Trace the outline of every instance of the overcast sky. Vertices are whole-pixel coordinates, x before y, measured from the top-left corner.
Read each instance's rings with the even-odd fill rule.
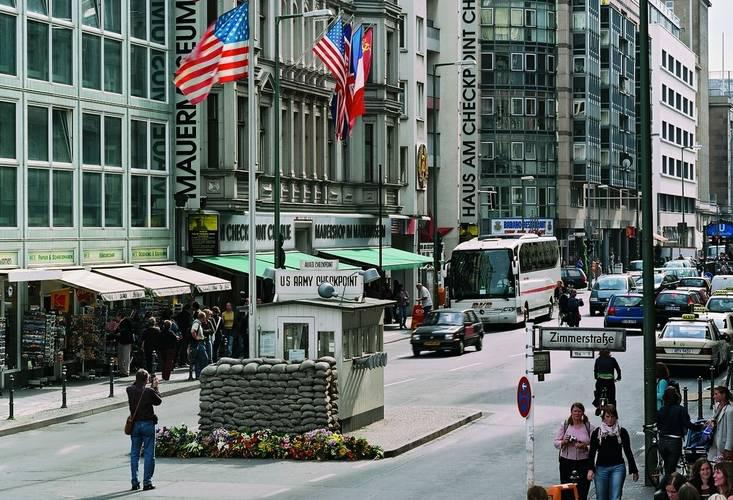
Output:
[[[709,67],[710,71],[720,71],[722,64],[722,35],[725,30],[725,65],[727,70],[733,71],[733,0],[711,0],[712,6],[709,12]]]

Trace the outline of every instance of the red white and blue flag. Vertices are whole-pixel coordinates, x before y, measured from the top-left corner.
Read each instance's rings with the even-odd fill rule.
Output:
[[[342,140],[348,133],[349,120],[348,115],[350,106],[351,96],[349,81],[349,71],[351,52],[351,25],[343,22],[340,15],[332,24],[321,38],[317,41],[313,49],[314,54],[320,59],[332,74],[336,82],[335,92],[332,101],[332,113],[334,120],[337,140]]]
[[[372,28],[360,26],[354,33],[352,37],[352,51],[350,65],[350,74],[353,81],[350,91],[351,95],[351,105],[349,111],[350,128],[353,128],[357,117],[361,116],[365,113],[364,96],[364,90],[369,75],[372,59]]]
[[[198,104],[207,98],[213,85],[237,80],[246,77],[249,64],[249,47],[248,1],[225,13],[212,23],[192,52],[183,59],[175,75],[174,83],[192,104]]]

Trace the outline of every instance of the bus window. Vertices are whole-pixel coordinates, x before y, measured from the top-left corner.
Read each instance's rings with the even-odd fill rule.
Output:
[[[498,250],[475,250],[454,252],[452,256],[451,269],[452,296],[457,300],[487,298],[504,298],[515,297],[516,292],[514,275],[512,271],[512,255],[510,250],[506,249]]]

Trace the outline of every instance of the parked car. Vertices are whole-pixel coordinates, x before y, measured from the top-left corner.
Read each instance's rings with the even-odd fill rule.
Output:
[[[570,286],[576,289],[582,289],[587,288],[588,284],[587,276],[585,274],[583,270],[575,267],[563,267],[561,270],[561,278],[565,287],[569,287]]]
[[[681,277],[677,286],[677,289],[689,289],[698,291],[702,297],[703,303],[707,302],[710,295],[710,283],[707,278],[701,277]]]
[[[685,315],[681,318],[669,319],[656,341],[656,360],[674,366],[688,365],[711,366],[722,368],[727,364],[729,357],[729,336],[720,332],[714,322],[706,317],[699,318],[692,314]]]
[[[589,301],[590,309],[590,315],[594,316],[596,312],[603,312],[605,309],[611,296],[618,294],[627,293],[636,291],[636,285],[632,277],[627,275],[602,275],[597,279],[592,288]]]
[[[671,317],[679,317],[684,314],[690,314],[694,312],[694,306],[702,304],[698,293],[690,291],[667,290],[659,292],[655,300],[656,322],[663,327]]]
[[[654,293],[655,295],[662,291],[676,288],[678,281],[677,276],[668,272],[661,272],[657,273],[655,272],[653,276],[654,282]],[[643,277],[639,276],[635,281],[637,288],[637,292],[643,293]]]
[[[725,289],[729,287],[733,287],[733,275],[714,275],[711,281],[711,293],[714,293],[719,290]]]
[[[627,269],[627,273],[635,277],[641,275],[643,270],[643,260],[634,260],[630,261]]]
[[[666,268],[694,268],[694,266],[689,260],[685,259],[676,259],[674,260],[670,260],[666,262],[663,267]]]
[[[643,321],[643,309],[642,305],[643,295],[636,293],[625,293],[615,295],[610,298],[605,314],[604,327],[610,328],[617,327],[637,329],[641,329]]]
[[[720,331],[733,337],[733,295],[720,291],[708,299],[706,306],[707,313],[707,317],[713,320]]]
[[[686,268],[679,267],[681,268],[665,268],[665,271],[676,276],[680,279],[688,277],[700,277],[700,274],[697,268]]]
[[[422,351],[451,351],[458,355],[462,355],[466,346],[474,346],[477,351],[481,351],[484,332],[482,323],[473,309],[460,310],[456,309],[440,309],[429,313],[420,327],[416,329],[411,338],[412,349],[414,356],[419,356]]]

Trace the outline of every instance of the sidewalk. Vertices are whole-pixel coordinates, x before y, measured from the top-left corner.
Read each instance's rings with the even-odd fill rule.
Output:
[[[37,388],[26,388],[16,389],[14,395],[14,420],[8,420],[9,412],[9,392],[6,387],[0,399],[0,437],[43,427],[127,406],[126,387],[133,383],[134,375],[127,377],[119,377],[114,379],[114,397],[109,397],[109,379],[104,377],[89,381],[71,381],[67,383],[67,409],[61,409],[62,399],[61,384]],[[188,369],[181,368],[174,371],[169,381],[161,381],[160,388],[166,396],[199,389],[199,380],[188,381]]]

